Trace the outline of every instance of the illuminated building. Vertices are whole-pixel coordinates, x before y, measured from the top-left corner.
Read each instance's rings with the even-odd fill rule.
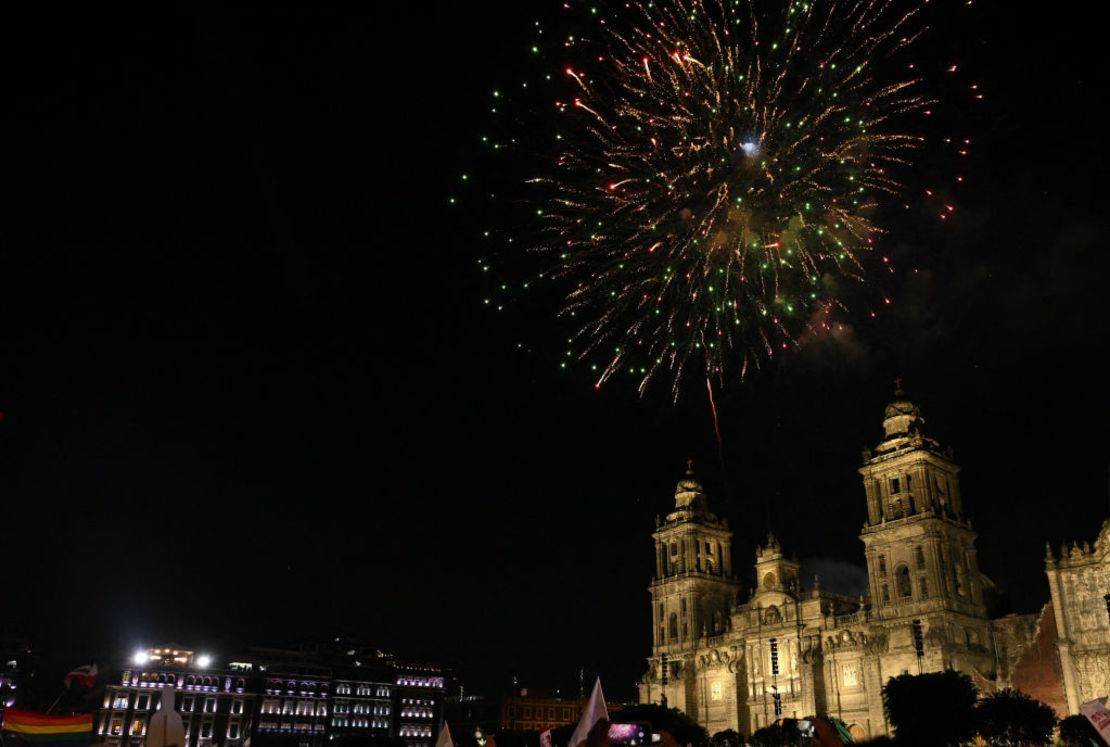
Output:
[[[1066,681],[1068,707],[1073,713],[1080,699],[1104,694],[1110,680],[1110,523],[1092,550],[1072,550],[1066,557],[1048,564],[1055,614],[1012,615],[995,621],[989,617],[987,602],[995,586],[979,571],[974,532],[965,515],[958,468],[950,451],[922,432],[924,418],[900,390],[884,412],[882,442],[863,453],[864,523],[861,533],[868,578],[868,595],[853,598],[822,589],[817,580],[804,587],[798,562],[788,557],[772,534],[755,552],[755,591],[743,601],[731,565],[731,533],[726,522],[710,512],[704,491],[690,469],[676,487],[674,508],[655,529],[655,575],[650,585],[653,650],[640,685],[640,702],[660,703],[665,692],[667,703],[686,712],[713,733],[731,728],[747,735],[782,718],[827,713],[843,719],[858,738],[888,732],[880,691],[891,676],[955,669],[969,674],[983,692],[1013,686],[1035,689],[1041,699],[1061,710]],[[1041,654],[1058,647],[1065,683],[1053,673],[1061,670]],[[1059,644],[1045,617],[1060,630]]]
[[[524,688],[493,698],[477,695],[448,697],[447,702],[447,718],[449,723],[457,725],[458,733],[468,735],[480,728],[485,735],[494,735],[504,732],[521,732],[544,731],[576,722],[580,715],[582,703],[580,699],[565,698]]]
[[[1103,525],[1093,547],[1087,543],[1062,548],[1058,558],[1047,548],[1046,566],[1057,633],[1057,646],[1069,712],[1077,712],[1079,704],[1110,694],[1110,518]]]
[[[96,737],[104,744],[135,747],[144,744],[149,718],[160,706],[160,692],[170,685],[176,689],[176,703],[185,724],[186,747],[235,746],[250,738],[252,747],[319,747],[323,745],[363,743],[373,738],[399,738],[411,747],[432,747],[442,721],[443,675],[434,665],[399,661],[379,651],[338,639],[326,644],[310,644],[291,649],[252,649],[216,664],[214,658],[175,644],[139,651],[107,686],[96,728]]]
[[[132,658],[130,667],[121,670],[117,679],[107,684],[99,716],[94,728],[96,738],[108,745],[143,745],[146,736],[150,718],[161,706],[161,693],[167,686],[175,689],[176,706],[181,715],[186,735],[186,747],[202,745],[239,745],[249,736],[257,708],[258,695],[251,673],[230,668],[209,668],[212,659],[205,657],[207,666],[201,667],[193,651],[178,645],[156,647],[138,652]]]

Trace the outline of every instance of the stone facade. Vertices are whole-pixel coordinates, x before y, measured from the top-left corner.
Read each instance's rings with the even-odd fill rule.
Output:
[[[1053,604],[1049,601],[1038,614],[1010,615],[993,621],[995,647],[998,654],[998,673],[995,682],[976,682],[982,691],[990,692],[996,689],[999,683],[1013,687],[1050,706],[1059,717],[1074,712],[1068,709],[1063,686],[1063,677],[1057,648],[1058,638]]]
[[[866,519],[861,532],[869,582],[869,595],[853,599],[821,589],[818,579],[803,589],[797,561],[788,557],[772,534],[755,553],[756,588],[748,600],[740,600],[731,560],[731,534],[726,521],[710,512],[704,491],[690,468],[675,490],[675,510],[657,522],[655,533],[655,575],[650,585],[654,647],[640,686],[640,702],[665,702],[686,712],[713,733],[729,728],[748,734],[781,718],[827,713],[844,720],[858,738],[888,733],[881,697],[882,685],[892,676],[954,669],[968,673],[986,690],[1015,685],[1014,677],[1034,683],[1061,706],[1063,687],[1041,659],[1056,644],[1055,628],[1060,629],[1060,655],[1077,693],[1107,691],[1110,637],[1107,620],[1110,586],[1110,529],[1105,528],[1093,551],[1073,550],[1066,561],[1050,562],[1056,625],[1045,625],[1038,615],[1014,616],[999,628],[1008,645],[1000,656],[995,626],[986,609],[994,584],[979,571],[973,528],[965,516],[957,466],[950,451],[922,433],[924,417],[900,389],[883,415],[884,438],[873,450],[865,448],[860,472],[864,484]],[[1069,712],[1077,705],[1068,689]]]
[[[1062,548],[1057,558],[1050,547],[1046,547],[1046,568],[1055,616],[1058,640],[1057,644],[1069,712],[1076,713],[1079,704],[1110,693],[1110,518],[1103,525],[1093,547],[1087,543]]]

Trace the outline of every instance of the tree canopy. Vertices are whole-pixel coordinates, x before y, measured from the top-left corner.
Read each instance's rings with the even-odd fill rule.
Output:
[[[897,743],[935,747],[942,745],[958,745],[972,737],[976,730],[975,714],[977,690],[974,684],[966,674],[952,670],[916,675],[905,674],[889,679],[883,689],[883,701],[887,719],[894,729]]]
[[[975,713],[978,733],[991,744],[1006,746],[1049,743],[1057,720],[1052,708],[1020,691],[1008,688],[983,698],[976,707]]]
[[[1084,715],[1070,715],[1059,722],[1059,735],[1061,743],[1066,747],[1091,747],[1091,745],[1101,745],[1106,743]]]

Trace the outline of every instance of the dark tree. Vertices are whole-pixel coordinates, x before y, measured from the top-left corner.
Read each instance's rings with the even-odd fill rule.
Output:
[[[758,730],[752,734],[751,743],[757,747],[811,747],[814,743],[814,739],[801,735],[794,719],[784,719],[782,724],[773,724]]]
[[[1105,745],[1105,742],[1086,717],[1082,715],[1072,715],[1061,720],[1059,726],[1059,734],[1061,743],[1066,747],[1087,747]]]
[[[611,714],[614,721],[626,723],[641,722],[650,723],[654,732],[668,731],[682,747],[688,744],[698,747],[709,747],[709,736],[707,730],[686,714],[674,708],[666,708],[653,704],[642,704],[628,707]]]
[[[975,711],[977,691],[971,679],[965,674],[950,669],[942,672],[913,675],[905,674],[889,679],[883,689],[883,702],[888,721],[894,727],[896,740],[899,744],[935,747],[942,745],[957,745],[971,738],[975,732]]]
[[[750,743],[756,747],[792,747],[793,742],[788,740],[781,727],[772,725],[757,730],[752,735]]]
[[[727,729],[713,734],[710,741],[710,747],[743,747],[744,741],[741,734],[732,729]]]
[[[1022,745],[1049,743],[1057,720],[1051,707],[1017,690],[1007,688],[984,698],[976,707],[977,732],[990,743],[1009,747]]]

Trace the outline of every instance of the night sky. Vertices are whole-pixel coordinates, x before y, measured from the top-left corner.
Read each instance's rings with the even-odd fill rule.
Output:
[[[490,88],[511,80],[533,19],[554,15],[560,3],[431,3],[233,10],[215,2],[121,9],[41,6],[6,23],[7,216],[0,258],[0,453],[4,590],[0,632],[29,635],[52,667],[71,667],[147,644],[177,641],[215,652],[337,635],[357,635],[403,655],[435,657],[454,668],[470,690],[503,686],[514,675],[531,687],[576,688],[578,667],[601,674],[610,698],[631,698],[650,645],[651,530],[673,504],[673,488],[688,457],[737,535],[735,563],[749,574],[755,543],[772,529],[826,588],[858,593],[863,578],[861,448],[879,441],[881,414],[898,375],[926,417],[926,432],[955,447],[984,572],[1006,591],[1004,611],[1034,611],[1049,598],[1043,567],[1044,541],[1091,540],[1110,511],[1110,485],[1104,289],[1109,272],[1105,116],[1110,85],[1100,24],[1058,5],[1027,14],[1002,3],[977,3],[930,32],[924,50],[959,61],[988,96],[966,119],[976,144],[956,217],[943,228],[905,220],[895,250],[921,270],[898,279],[898,304],[875,322],[846,314],[847,332],[783,358],[719,394],[725,461],[722,471],[703,391],[671,402],[664,387],[641,398],[625,385],[594,391],[592,380],[560,370],[543,351],[551,327],[535,307],[499,316],[481,305],[479,225],[447,204],[462,170],[478,168],[474,145]]]

